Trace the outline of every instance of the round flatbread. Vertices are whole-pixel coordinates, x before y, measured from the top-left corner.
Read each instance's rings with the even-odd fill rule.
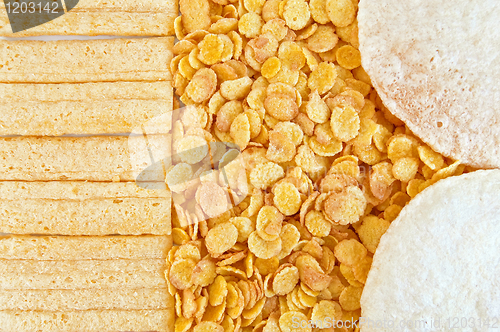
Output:
[[[500,240],[500,170],[487,170],[445,179],[426,189],[409,202],[382,238],[375,254],[361,300],[362,315],[365,322],[361,332],[388,331],[393,329],[377,327],[375,322],[393,322],[395,330],[420,332],[435,331],[499,331],[493,328],[493,323],[500,325]],[[488,318],[490,326],[485,325]],[[369,327],[368,322],[374,323]]]
[[[360,2],[358,18],[360,49],[362,56],[362,65],[370,76],[373,84],[387,108],[395,115],[406,123],[413,132],[438,152],[469,165],[482,168],[500,168],[500,28],[500,3],[496,0],[473,1],[467,0],[444,1],[440,0],[366,0]]]

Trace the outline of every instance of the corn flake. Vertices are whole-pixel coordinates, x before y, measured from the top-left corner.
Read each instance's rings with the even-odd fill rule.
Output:
[[[216,124],[217,129],[223,132],[228,132],[230,129],[232,123],[240,113],[243,113],[243,107],[241,101],[229,101],[222,106],[217,113]],[[227,141],[221,140],[224,142],[229,142]]]
[[[282,332],[311,332],[311,327],[304,327],[301,324],[297,329],[297,322],[307,322],[308,320],[306,315],[299,311],[289,311],[282,314],[279,318],[279,327]]]
[[[280,71],[281,67],[281,61],[276,57],[269,57],[264,63],[261,68],[261,73],[265,78],[270,79],[273,77]]]
[[[276,295],[282,296],[290,293],[294,289],[297,284],[299,280],[299,273],[297,267],[290,264],[283,264],[280,268],[275,274],[273,280],[273,290]]]
[[[329,234],[331,229],[331,225],[329,221],[325,218],[322,212],[313,210],[306,214],[305,219],[305,225],[311,234],[316,237],[323,237]]]
[[[195,164],[201,161],[207,156],[208,152],[208,146],[206,140],[203,138],[198,136],[186,135],[180,140],[176,144],[176,150],[182,162],[189,164]]]
[[[380,239],[390,226],[390,222],[375,216],[368,216],[363,219],[363,221],[361,225],[357,231],[361,241],[370,252],[374,253],[379,243]]]
[[[403,182],[407,182],[416,177],[419,167],[419,160],[415,158],[409,157],[403,157],[405,158],[400,158],[395,161],[392,168],[392,172],[395,178]]]
[[[335,26],[342,27],[348,26],[350,24],[355,20],[356,10],[351,0],[326,0],[326,12],[330,20]]]
[[[418,153],[421,161],[432,170],[437,170],[441,169],[444,165],[444,158],[438,153],[434,151],[426,145],[422,145],[417,148],[418,149]]]
[[[338,38],[333,27],[329,25],[320,25],[317,29],[307,40],[307,47],[312,51],[317,53],[326,52],[334,48],[338,41]]]
[[[418,152],[416,152],[417,147],[415,143],[409,136],[403,134],[392,136],[388,143],[387,152],[390,160],[394,163],[397,159],[405,157],[418,157]]]
[[[310,13],[308,3],[303,0],[287,0],[284,6],[282,16],[288,26],[293,30],[300,30],[305,27],[309,21],[310,17]]]
[[[336,258],[340,263],[344,264],[349,267],[353,266],[358,263],[367,256],[367,249],[358,241],[354,239],[348,239],[339,242],[334,249],[334,253]]]
[[[344,288],[339,298],[339,301],[340,305],[344,310],[351,311],[357,310],[361,307],[360,302],[362,292],[362,288],[360,287],[356,287],[351,285]]]
[[[248,38],[256,38],[260,34],[262,26],[264,25],[264,21],[261,16],[254,12],[248,12],[241,17],[238,23],[239,32]]]
[[[250,125],[249,120],[246,114],[242,113],[243,114],[239,114],[231,124],[230,129],[230,134],[233,139],[233,142],[239,146],[240,150],[244,150],[247,146],[250,140]]]
[[[293,142],[289,140],[287,136],[277,131],[272,131],[269,135],[269,147],[266,154],[266,158],[270,160],[278,163],[291,161],[295,156],[296,152],[296,148]]]
[[[256,231],[251,233],[248,239],[248,245],[249,249],[255,256],[259,258],[268,259],[279,254],[282,248],[282,243],[279,237],[272,241],[266,241],[260,237]]]
[[[337,78],[337,71],[334,64],[325,62],[321,62],[315,70],[310,74],[308,81],[308,87],[313,91],[317,91],[321,95],[325,94],[332,88],[336,78]]]
[[[279,93],[275,93],[277,94],[269,95],[265,100],[265,106],[266,110],[270,115],[279,120],[284,121],[288,121],[293,119],[299,112],[295,99],[285,94]]]
[[[282,167],[277,164],[273,162],[268,162],[266,163],[262,163],[253,168],[250,174],[250,181],[253,186],[259,189],[265,189],[271,186],[278,180],[284,177],[284,171]]]
[[[316,90],[309,94],[309,100],[306,105],[306,111],[309,118],[316,123],[321,124],[327,122],[330,118],[331,112],[329,108],[325,102],[321,98]]]
[[[283,219],[283,215],[278,211],[278,209],[272,206],[263,206],[260,210],[257,216],[256,226],[256,230],[259,235],[263,240],[268,241],[272,241],[276,240],[279,236],[281,232]]]
[[[341,152],[343,147],[342,142],[339,141],[335,139],[331,139],[327,144],[322,144],[317,141],[316,137],[312,137],[308,139],[308,144],[315,154],[319,156],[328,157],[334,156],[340,152]]]
[[[391,222],[396,219],[400,212],[401,212],[402,208],[401,206],[394,204],[389,206],[384,210],[384,219],[388,221],[389,222]]]
[[[208,1],[198,0],[179,0],[179,7],[182,19],[182,24],[186,32],[190,33],[199,30],[207,30],[211,24],[210,15],[210,9]]]
[[[326,0],[310,0],[309,5],[311,13],[312,18],[317,22],[321,24],[326,24],[331,21],[326,10]]]
[[[202,322],[201,322],[194,327],[193,332],[224,332],[224,328],[220,325],[214,322],[208,321],[204,321]]]
[[[198,59],[202,62],[207,65],[212,65],[221,61],[221,60],[225,45],[223,39],[219,37],[221,35],[211,34],[207,34],[203,39],[198,45],[199,50]]]
[[[332,193],[326,200],[324,204],[324,209],[326,216],[338,224],[343,225],[351,224],[357,222],[364,212],[367,204],[366,199],[361,190],[356,186],[350,186],[340,193]]]
[[[297,189],[294,185],[288,182],[279,182],[273,187],[273,191],[274,196],[273,200],[274,204],[278,209],[282,213],[287,216],[290,216],[297,213],[300,209],[302,202],[299,191]]]
[[[317,303],[313,308],[311,316],[311,320],[318,322],[322,322],[326,323],[328,318],[331,320],[337,321],[341,320],[342,316],[342,309],[338,302],[324,300]]]
[[[188,288],[192,286],[192,272],[196,265],[196,262],[192,259],[186,258],[188,259],[181,259],[177,260],[171,265],[170,270],[168,275],[168,279],[173,286],[179,290],[183,290]]]
[[[184,163],[178,163],[167,173],[166,178],[166,182],[170,190],[177,193],[184,191],[189,186],[189,182],[192,178],[193,174],[191,165]]]
[[[216,276],[216,265],[212,260],[208,259],[203,259],[197,263],[192,272],[192,280],[193,284],[198,286],[205,287],[211,284],[215,280]]]
[[[208,233],[205,239],[205,244],[209,253],[213,256],[218,256],[228,250],[237,242],[238,236],[238,230],[233,224],[229,222],[225,222],[217,225],[208,231]]]
[[[339,48],[336,52],[336,59],[339,65],[346,69],[351,70],[360,66],[361,64],[361,56],[360,51],[350,45],[346,45]],[[344,0],[349,1],[351,0]]]

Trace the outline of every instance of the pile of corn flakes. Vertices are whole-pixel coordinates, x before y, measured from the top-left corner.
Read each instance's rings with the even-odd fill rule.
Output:
[[[176,299],[176,332],[229,331],[320,331],[307,325],[293,326],[297,321],[356,320],[360,317],[360,299],[373,256],[381,237],[405,205],[422,190],[439,180],[468,171],[461,163],[448,160],[425,145],[385,108],[362,67],[357,34],[357,0],[180,0],[181,15],[174,21],[177,38],[171,67],[176,93],[188,108],[173,127],[175,162],[167,176],[167,184],[172,191],[177,213],[173,222],[174,246],[168,254],[166,275],[171,293]],[[223,173],[213,171],[215,161],[226,166]],[[355,331],[359,329],[345,326],[324,331]],[[241,152],[242,166],[229,167]],[[226,150],[216,142],[228,143]]]

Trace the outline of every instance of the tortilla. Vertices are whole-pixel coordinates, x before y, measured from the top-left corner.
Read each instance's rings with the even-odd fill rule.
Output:
[[[134,81],[168,81],[172,79],[169,64],[172,57],[173,37],[158,37],[152,38],[78,40],[39,41],[31,40],[20,40],[14,41],[0,40],[0,83],[76,83],[99,82]]]
[[[1,120],[0,135],[57,136],[67,134],[115,134],[131,132],[136,127],[147,121],[172,111],[173,105],[173,90],[170,82],[120,82],[116,83],[51,84],[0,84],[0,116]],[[126,91],[119,91],[122,87]]]
[[[439,153],[472,166],[482,168],[500,168],[500,51],[498,22],[500,18],[500,7],[496,0],[476,1],[461,0],[451,1],[429,0],[406,1],[392,0],[360,1],[358,18],[360,48],[363,66],[371,78],[373,84],[385,105],[392,113],[405,122],[410,129],[426,143]]]
[[[467,318],[467,325],[458,325],[460,331],[497,331],[482,324],[488,319],[492,325],[500,312],[500,281],[496,276],[500,275],[500,257],[498,253],[500,246],[500,202],[498,198],[500,191],[500,170],[490,170],[471,173],[443,180],[426,189],[409,202],[382,238],[375,254],[361,300],[362,314],[365,324],[360,331],[367,332],[392,330],[386,326],[376,326],[376,322],[392,321],[399,332],[451,331],[449,323],[455,319]],[[473,320],[476,324],[475,328],[470,327]],[[406,327],[412,321],[413,327]],[[368,320],[372,322],[371,326],[367,325]],[[400,324],[406,324],[402,329]]]

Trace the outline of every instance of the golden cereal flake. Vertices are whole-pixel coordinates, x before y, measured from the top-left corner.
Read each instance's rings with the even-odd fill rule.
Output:
[[[277,184],[273,188],[273,192],[274,196],[273,200],[274,204],[278,209],[282,213],[287,216],[295,215],[300,209],[302,202],[299,191],[292,183],[283,181]]]
[[[277,239],[280,235],[282,228],[283,216],[277,208],[273,206],[263,206],[260,210],[257,216],[256,227],[257,234],[265,241],[273,241]]]
[[[283,10],[283,17],[287,25],[293,30],[300,30],[304,28],[307,24],[310,18],[310,12],[309,7],[307,2],[303,0],[287,0]]]
[[[333,221],[341,225],[345,225],[352,224],[358,221],[365,211],[367,203],[363,192],[356,186],[350,186],[340,193],[331,193],[324,203],[325,214]]]
[[[279,272],[275,273],[273,280],[273,290],[276,295],[282,296],[292,292],[299,280],[299,273],[298,268],[290,264],[285,264],[280,268]]]
[[[342,263],[350,267],[358,263],[367,256],[367,249],[360,242],[355,239],[347,239],[341,241],[335,246],[334,253],[337,260]]]
[[[248,38],[256,38],[260,34],[263,24],[264,26],[264,21],[261,16],[254,12],[248,12],[241,17],[238,23],[239,32]]]
[[[248,245],[249,249],[255,256],[259,258],[268,259],[280,253],[282,247],[282,243],[279,237],[273,241],[266,241],[260,237],[256,231],[251,233],[248,239]]]
[[[204,321],[202,322],[201,322],[194,327],[193,332],[224,332],[224,328],[220,325],[214,322],[208,321]]]
[[[273,162],[265,162],[261,163],[254,167],[250,173],[250,183],[256,188],[264,190],[273,185],[275,182],[284,177],[284,171],[282,167],[277,164]]]
[[[355,20],[356,10],[352,1],[353,0],[327,0],[325,5],[327,14],[330,20],[335,26],[342,27],[348,26],[350,24]]]
[[[310,75],[308,81],[308,87],[313,91],[317,90],[319,94],[322,95],[328,92],[332,88],[335,81],[337,77],[337,71],[334,64],[326,62],[321,62],[318,66]]]
[[[238,234],[238,230],[232,223],[228,222],[224,222],[215,226],[209,230],[207,235],[205,238],[205,244],[209,253],[213,256],[218,256],[228,250],[237,242]]]
[[[333,49],[338,42],[338,38],[335,33],[335,29],[330,25],[320,25],[317,29],[307,40],[307,47],[312,51],[318,53],[326,52]]]

